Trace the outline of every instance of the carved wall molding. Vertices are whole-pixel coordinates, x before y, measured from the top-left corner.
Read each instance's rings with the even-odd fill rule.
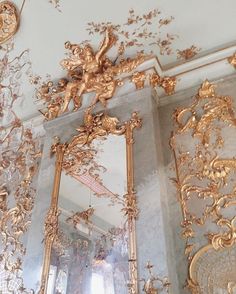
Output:
[[[218,95],[215,90],[215,86],[208,81],[205,81],[200,88],[192,103],[189,107],[179,108],[174,112],[173,117],[175,127],[170,140],[170,146],[173,152],[176,173],[176,177],[173,181],[176,186],[183,219],[181,223],[182,231],[182,237],[186,240],[185,253],[189,262],[189,275],[188,286],[192,293],[200,294],[213,293],[211,292],[204,292],[196,279],[190,278],[196,274],[193,271],[195,261],[201,259],[209,249],[210,255],[213,250],[219,251],[227,249],[230,251],[236,245],[235,220],[235,213],[236,197],[234,184],[235,180],[235,176],[236,160],[234,156],[226,158],[220,154],[227,151],[227,137],[223,134],[228,130],[236,131],[236,118],[231,97]],[[199,249],[197,245],[198,239],[205,240],[206,247]],[[209,222],[215,225],[216,229],[209,233],[208,228]],[[196,206],[202,207],[201,211],[191,208],[191,202]],[[188,146],[182,142],[188,140]],[[203,227],[204,236],[199,227]]]

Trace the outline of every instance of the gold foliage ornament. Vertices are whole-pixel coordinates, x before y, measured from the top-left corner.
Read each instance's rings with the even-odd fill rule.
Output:
[[[228,58],[228,62],[233,66],[234,66],[235,69],[236,67],[236,53],[233,54],[233,55]]]
[[[105,113],[101,113],[93,115],[91,111],[93,109],[89,108],[85,111],[84,118],[84,125],[82,126],[77,129],[78,133],[78,134],[73,137],[71,142],[69,143],[68,148],[71,151],[72,148],[77,145],[83,146],[87,144],[89,145],[93,140],[97,138],[101,138],[109,134],[120,135],[124,133],[125,131],[125,127],[123,126],[118,126],[119,122],[119,120],[115,117],[111,117],[109,116]]]
[[[68,111],[71,100],[74,106],[74,110],[79,109],[82,105],[82,95],[89,93],[95,93],[94,98],[90,105],[91,108],[99,102],[106,108],[107,100],[111,99],[114,95],[117,87],[123,85],[123,81],[126,77],[125,74],[132,74],[133,71],[150,57],[139,52],[134,58],[120,58],[119,51],[117,57],[113,62],[107,55],[108,51],[116,44],[117,38],[113,31],[112,27],[107,27],[104,38],[99,48],[96,52],[90,44],[72,44],[66,41],[65,47],[69,52],[69,57],[62,60],[61,65],[67,72],[67,77],[61,79],[55,84],[51,81],[43,84],[37,92],[37,97],[43,100],[46,106],[46,110],[42,112],[47,120],[53,119]],[[174,93],[176,82],[176,77],[159,77],[159,74],[150,75],[145,72],[135,72],[130,79],[135,85],[138,90],[144,87],[146,79],[149,75],[149,84],[153,87],[159,86],[163,88],[166,94],[170,95]]]
[[[147,294],[170,293],[169,292],[169,288],[171,284],[169,283],[168,278],[163,278],[163,279],[153,274],[152,270],[154,266],[149,261],[146,265],[146,269],[148,270],[149,275],[148,279],[141,279],[140,281],[144,283],[142,291]],[[162,292],[159,292],[160,291]]]
[[[43,85],[38,92],[38,97],[44,100],[47,106],[47,110],[44,114],[47,119],[52,119],[67,111],[70,101],[74,102],[74,111],[81,107],[82,103],[82,96],[86,93],[95,92],[95,96],[92,105],[94,105],[98,102],[102,103],[103,106],[106,106],[107,100],[113,96],[117,86],[122,85],[122,81],[117,77],[123,73],[128,73],[135,69],[139,65],[145,61],[147,57],[143,54],[139,54],[133,59],[129,58],[121,60],[118,64],[107,57],[106,55],[110,48],[116,43],[117,39],[111,28],[107,28],[105,36],[100,46],[99,50],[95,52],[90,44],[81,45],[68,42],[65,43],[65,48],[69,50],[69,57],[61,61],[62,67],[67,70],[68,76],[67,78],[59,80],[56,86],[51,82]]]
[[[194,100],[190,106],[176,109],[173,115],[173,119],[175,124],[175,128],[170,139],[170,146],[173,152],[176,173],[176,177],[173,181],[177,189],[183,219],[181,223],[182,231],[182,237],[186,240],[185,253],[189,262],[189,278],[187,282],[188,287],[193,294],[202,294],[213,293],[212,287],[216,287],[217,281],[221,280],[224,289],[231,287],[236,281],[235,275],[232,276],[230,281],[224,281],[229,275],[219,271],[219,275],[218,279],[213,278],[212,274],[209,274],[209,280],[213,279],[214,283],[210,286],[205,282],[207,273],[203,274],[204,266],[200,264],[208,259],[217,264],[222,257],[221,262],[226,264],[228,256],[233,256],[236,246],[236,217],[235,213],[236,197],[235,177],[236,165],[236,157],[233,156],[225,157],[226,152],[229,145],[226,142],[225,131],[236,132],[236,118],[231,97],[218,95],[215,90],[215,86],[206,80],[201,86]],[[213,232],[208,233],[209,223],[214,227]],[[205,246],[199,248],[199,239],[200,237],[201,242],[206,242]],[[187,139],[189,143],[188,147],[183,143]],[[236,267],[232,265],[232,272],[236,272]],[[193,206],[197,207],[198,204],[198,210],[193,208]]]
[[[0,44],[4,43],[5,42],[11,38],[16,32],[18,28],[19,24],[19,15],[16,7],[12,2],[8,1],[4,1],[0,3]]]

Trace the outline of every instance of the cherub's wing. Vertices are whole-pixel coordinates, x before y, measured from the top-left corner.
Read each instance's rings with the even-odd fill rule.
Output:
[[[107,28],[105,36],[102,42],[101,43],[100,47],[97,53],[96,54],[96,59],[99,61],[107,52],[112,46],[116,43],[117,39],[116,35],[113,33],[112,28]]]

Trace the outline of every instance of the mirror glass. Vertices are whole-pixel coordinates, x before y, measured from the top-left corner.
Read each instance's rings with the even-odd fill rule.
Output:
[[[64,156],[58,204],[60,212],[58,234],[54,241],[50,263],[50,273],[48,283],[48,294],[109,294],[128,293],[127,283],[129,278],[127,221],[123,210],[124,204],[123,196],[126,194],[127,186],[126,163],[126,144],[124,136],[107,135],[108,136],[93,140],[91,144],[79,148],[75,146],[72,151]]]

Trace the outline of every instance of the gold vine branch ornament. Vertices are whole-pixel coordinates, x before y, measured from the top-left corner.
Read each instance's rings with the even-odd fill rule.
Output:
[[[139,280],[144,283],[142,291],[147,294],[153,294],[164,293],[165,290],[165,293],[169,293],[169,290],[170,284],[167,278],[163,278],[163,279],[153,274],[152,270],[154,266],[149,262],[148,262],[146,266],[146,270],[147,269],[149,274],[149,278],[147,279],[148,280],[144,279]],[[159,284],[158,286],[155,284]]]
[[[182,232],[182,237],[186,240],[185,253],[189,262],[189,273],[188,286],[192,293],[198,294],[203,293],[212,293],[209,289],[202,292],[203,280],[200,281],[196,278],[201,275],[194,272],[200,260],[205,258],[204,254],[212,255],[215,251],[219,252],[219,256],[223,255],[224,250],[233,250],[236,244],[235,214],[236,198],[235,174],[236,168],[236,157],[226,158],[222,154],[226,154],[226,146],[225,129],[236,132],[236,118],[231,97],[227,96],[218,96],[215,90],[215,86],[206,80],[200,88],[193,102],[190,106],[176,109],[173,115],[173,119],[175,124],[175,128],[170,139],[170,146],[172,150],[174,158],[176,177],[173,181],[176,187],[178,194],[178,198],[181,208],[183,221],[181,222]],[[206,241],[206,246],[202,248],[198,249],[199,239]],[[214,232],[208,232],[208,226],[211,222],[216,228]],[[193,205],[201,207],[201,211],[196,212]],[[185,145],[186,139],[188,138],[188,146]]]
[[[117,38],[114,34],[112,28],[108,27],[105,32],[105,36],[99,48],[96,53],[90,44],[72,44],[69,42],[65,42],[65,48],[69,50],[69,57],[62,60],[61,65],[67,72],[67,77],[59,80],[56,85],[51,81],[43,84],[40,88],[37,93],[38,98],[43,100],[46,105],[46,110],[43,114],[47,120],[53,119],[67,111],[71,100],[74,105],[74,111],[82,106],[82,97],[84,94],[94,92],[95,96],[90,106],[93,106],[99,102],[105,107],[108,100],[114,96],[116,88],[123,85],[123,81],[122,74],[131,73],[149,57],[141,53],[137,54],[134,58],[119,59],[120,53],[114,61],[107,57],[107,52],[117,43]],[[172,94],[177,80],[173,77],[158,78],[159,82],[154,85],[163,87],[167,94]],[[136,86],[139,89],[143,88],[146,73],[135,73],[131,80]],[[150,83],[151,87],[154,84]]]
[[[127,218],[129,242],[129,275],[130,279],[128,284],[129,290],[129,294],[138,294],[137,256],[136,247],[136,233],[135,224],[138,212],[134,187],[133,147],[134,142],[133,133],[134,129],[141,127],[142,122],[137,112],[134,112],[130,120],[122,124],[119,121],[116,117],[112,117],[103,112],[96,114],[92,114],[92,109],[91,107],[86,110],[84,118],[84,125],[77,129],[77,134],[73,136],[67,143],[61,143],[58,137],[51,148],[51,153],[56,155],[56,163],[53,189],[50,208],[45,221],[45,243],[43,267],[41,279],[41,285],[39,294],[47,294],[47,288],[50,264],[51,252],[54,241],[57,242],[59,231],[58,217],[60,213],[58,206],[58,201],[61,173],[63,168],[71,167],[69,155],[74,152],[75,148],[82,148],[85,146],[90,146],[93,140],[98,139],[104,140],[106,136],[110,134],[117,135],[125,135],[126,140],[127,182],[127,193],[124,197],[124,207],[122,210]],[[92,208],[74,215],[67,221],[72,221],[75,225],[82,219],[88,222],[94,211]],[[84,157],[82,161],[77,161],[77,165],[82,165],[93,159],[90,152],[82,154]]]
[[[8,1],[4,1],[0,3],[0,44],[4,43],[5,42],[11,38],[16,32],[18,28],[19,24],[19,15],[16,7],[12,2]]]
[[[125,22],[121,24],[109,22],[89,22],[87,29],[90,35],[94,35],[103,34],[107,27],[111,26],[117,35],[119,40],[117,46],[119,47],[120,55],[123,56],[124,51],[127,51],[131,48],[136,48],[140,51],[155,51],[153,46],[157,47],[158,50],[161,55],[169,55],[174,53],[172,46],[175,40],[179,36],[162,32],[162,29],[170,24],[174,20],[174,16],[163,16],[160,10],[155,8],[146,12],[139,14],[133,9],[129,10],[128,16]],[[156,30],[152,28],[158,28]]]

